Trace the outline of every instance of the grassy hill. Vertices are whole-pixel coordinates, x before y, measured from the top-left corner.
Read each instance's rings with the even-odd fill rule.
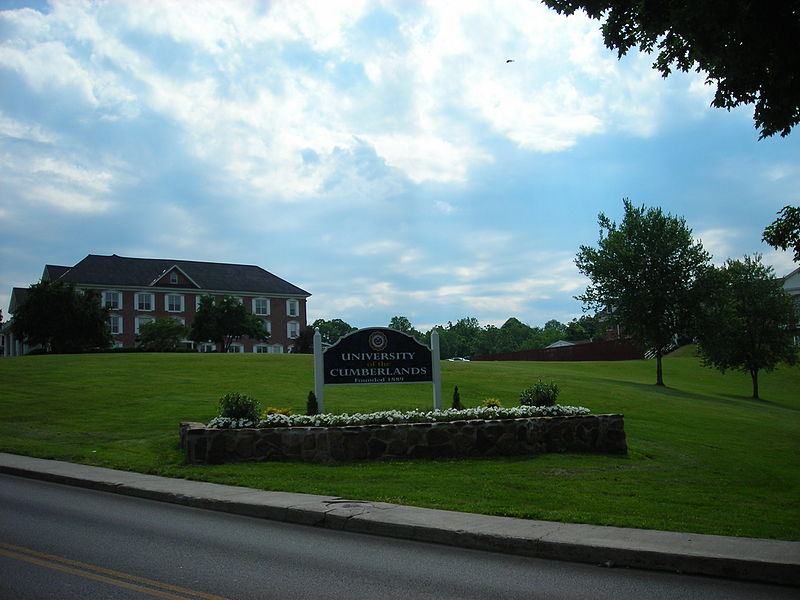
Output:
[[[241,485],[262,489],[312,493],[527,518],[794,540],[800,540],[800,368],[784,368],[762,377],[762,401],[751,401],[749,376],[737,373],[721,374],[701,367],[690,349],[664,360],[665,388],[654,387],[655,363],[650,361],[563,363],[543,362],[443,363],[443,395],[447,406],[455,384],[466,406],[475,406],[488,397],[497,397],[507,406],[516,405],[519,392],[539,378],[555,380],[561,389],[560,403],[586,406],[596,413],[624,413],[630,456],[618,457],[567,454],[517,458],[336,464],[267,463],[185,467],[177,445],[179,421],[206,421],[215,415],[217,398],[228,391],[240,391],[258,397],[263,406],[290,407],[302,414],[308,391],[313,388],[312,357],[285,355],[129,354],[38,356],[0,360],[0,450],[170,476]],[[364,412],[381,409],[430,408],[433,402],[430,385],[326,387],[327,412]]]

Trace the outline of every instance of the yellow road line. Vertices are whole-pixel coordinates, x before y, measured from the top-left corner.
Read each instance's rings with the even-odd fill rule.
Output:
[[[46,554],[22,547],[0,542],[0,555],[68,573],[101,582],[107,583],[169,600],[184,600],[198,598],[206,600],[229,600],[223,597],[196,591],[93,565],[53,555]],[[168,590],[182,595],[180,596],[161,590]],[[144,587],[131,582],[137,582],[151,587]]]

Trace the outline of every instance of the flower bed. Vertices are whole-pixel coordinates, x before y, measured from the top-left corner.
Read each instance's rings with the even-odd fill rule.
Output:
[[[181,443],[188,463],[203,464],[243,461],[296,460],[319,462],[390,459],[528,455],[550,452],[590,452],[614,454],[627,454],[623,415],[591,415],[583,407],[545,407],[489,408],[404,413],[393,411],[363,415],[328,415],[302,416],[270,415],[254,427],[240,421],[215,419],[207,425],[196,423],[181,423]]]
[[[225,417],[216,417],[207,424],[208,428],[228,429],[286,427],[319,427],[419,423],[430,423],[482,419],[512,419],[529,417],[586,415],[590,413],[589,408],[569,406],[556,405],[552,406],[524,406],[507,408],[497,407],[481,407],[457,410],[451,409],[428,411],[381,411],[369,413],[341,414],[293,415],[271,414],[257,422],[245,419],[233,419]]]

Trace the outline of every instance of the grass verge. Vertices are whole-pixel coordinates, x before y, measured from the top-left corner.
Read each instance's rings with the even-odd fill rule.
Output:
[[[762,402],[748,399],[749,377],[739,374],[722,375],[701,367],[690,351],[665,359],[666,388],[654,387],[655,365],[650,361],[563,363],[443,363],[443,394],[446,405],[456,384],[465,406],[477,406],[484,398],[497,397],[507,406],[516,405],[519,392],[540,377],[558,382],[560,403],[587,406],[595,413],[619,412],[625,415],[629,457],[567,454],[512,458],[338,464],[270,463],[186,466],[177,445],[180,420],[207,421],[216,414],[216,400],[227,391],[238,391],[258,397],[263,406],[290,407],[302,414],[307,393],[313,386],[313,368],[310,356],[272,355],[161,355],[157,354],[42,356],[0,360],[3,390],[0,396],[0,451],[57,459],[168,476],[203,480],[263,489],[311,493],[515,517],[800,541],[800,368],[784,368],[762,377]],[[430,385],[327,387],[326,408],[330,413],[432,407]]]

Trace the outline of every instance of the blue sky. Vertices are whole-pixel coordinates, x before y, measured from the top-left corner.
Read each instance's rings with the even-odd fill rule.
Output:
[[[511,315],[533,326],[582,314],[576,296],[587,284],[572,262],[580,245],[598,242],[597,213],[620,219],[623,198],[682,216],[717,262],[759,251],[781,276],[796,268],[788,253],[774,251],[760,241],[762,231],[784,204],[800,204],[800,134],[758,141],[750,106],[728,111],[709,108],[713,91],[696,72],[663,78],[651,68],[653,58],[633,52],[620,61],[603,45],[597,24],[581,15],[564,18],[535,1],[416,2],[110,1],[0,2],[0,305],[6,315],[11,288],[36,282],[45,264],[72,265],[89,253],[256,264],[310,291],[309,318],[341,318],[358,327],[386,325],[393,315],[407,316],[420,330],[468,316],[499,326]]]

